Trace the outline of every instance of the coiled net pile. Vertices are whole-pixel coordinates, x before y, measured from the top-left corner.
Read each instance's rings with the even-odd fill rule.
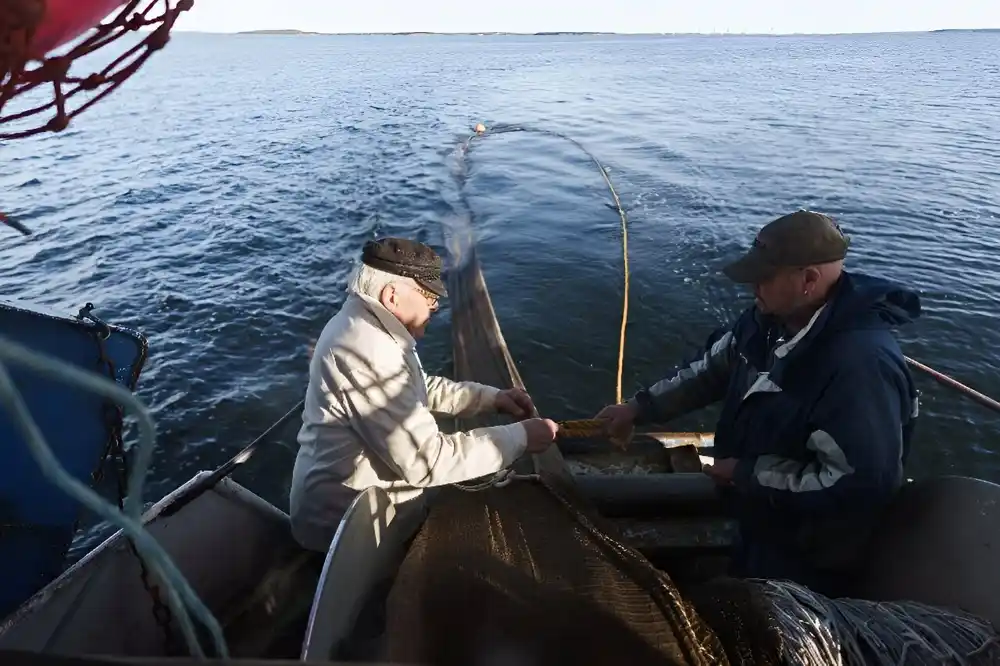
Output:
[[[613,526],[602,521],[570,487],[543,476],[543,483],[523,482],[473,493],[444,488],[411,546],[387,599],[384,661],[449,666],[508,665],[660,665],[921,666],[946,663],[975,665],[1000,664],[1000,646],[992,626],[980,619],[911,602],[878,603],[851,599],[828,599],[790,582],[721,578],[680,591],[669,576],[657,570],[637,552],[623,545]]]
[[[796,584],[785,581],[753,581],[773,611],[773,618],[783,637],[786,663],[798,666],[928,666],[946,664],[985,666],[1000,664],[1000,637],[987,621],[970,615],[914,602],[876,602],[854,599],[828,599]]]

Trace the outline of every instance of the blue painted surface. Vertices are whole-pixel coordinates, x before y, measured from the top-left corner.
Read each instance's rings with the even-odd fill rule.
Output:
[[[75,531],[80,509],[78,503],[46,480],[6,410],[0,406],[0,617],[7,615],[59,574]],[[103,398],[11,364],[10,373],[51,448],[68,472],[89,485],[105,455],[111,434],[104,413]],[[58,317],[0,303],[0,335],[57,357],[77,367],[107,375],[107,369],[101,362],[95,324],[70,317]],[[106,356],[114,363],[116,382],[132,390],[146,357],[146,340],[140,333],[109,325],[110,335],[104,343]]]

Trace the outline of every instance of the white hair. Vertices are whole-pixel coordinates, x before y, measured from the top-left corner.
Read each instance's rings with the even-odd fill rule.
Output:
[[[394,282],[402,282],[415,285],[416,283],[410,279],[380,270],[363,263],[358,263],[348,280],[347,293],[356,293],[380,300],[383,289]]]

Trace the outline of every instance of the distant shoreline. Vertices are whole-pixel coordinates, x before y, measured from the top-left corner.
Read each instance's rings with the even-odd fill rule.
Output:
[[[292,35],[315,36],[506,36],[548,36],[571,35],[577,36],[584,35],[615,35],[620,33],[602,32],[546,32],[524,33],[502,32],[432,32],[420,31],[398,32],[367,32],[345,33],[331,33],[304,31],[289,29],[273,29],[269,30],[260,30],[242,31],[234,33],[220,33],[224,34],[251,35]]]
[[[971,32],[994,33],[1000,33],[1000,28],[980,28],[978,29],[939,29],[928,31],[933,33],[958,32]]]
[[[594,32],[562,31],[550,32],[432,32],[420,31],[398,32],[355,32],[337,33],[317,32],[292,29],[267,29],[243,31],[228,33],[189,31],[204,34],[257,35],[312,36],[520,36],[524,37],[539,36],[612,36],[635,37],[677,37],[694,36],[717,37],[761,37],[861,35],[894,34],[963,33],[1000,33],[1000,28],[977,28],[969,29],[954,28],[923,31],[860,33],[686,33],[680,32],[642,33]]]

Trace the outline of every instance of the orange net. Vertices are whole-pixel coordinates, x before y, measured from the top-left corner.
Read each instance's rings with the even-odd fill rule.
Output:
[[[65,52],[37,60],[31,60],[31,44],[36,31],[45,19],[47,4],[45,0],[2,0],[0,7],[0,140],[17,139],[49,131],[56,132],[65,129],[73,118],[112,92],[137,71],[153,53],[166,45],[171,30],[178,16],[193,7],[193,0],[132,0],[125,2],[112,17],[94,28]],[[71,72],[76,61],[99,50],[109,55],[103,67],[86,74]],[[51,98],[27,104],[28,108],[12,111],[5,110],[14,98],[28,99],[34,91],[42,92],[47,88],[51,90]],[[124,35],[149,31],[141,40],[123,40]],[[114,43],[121,48],[105,48]]]

